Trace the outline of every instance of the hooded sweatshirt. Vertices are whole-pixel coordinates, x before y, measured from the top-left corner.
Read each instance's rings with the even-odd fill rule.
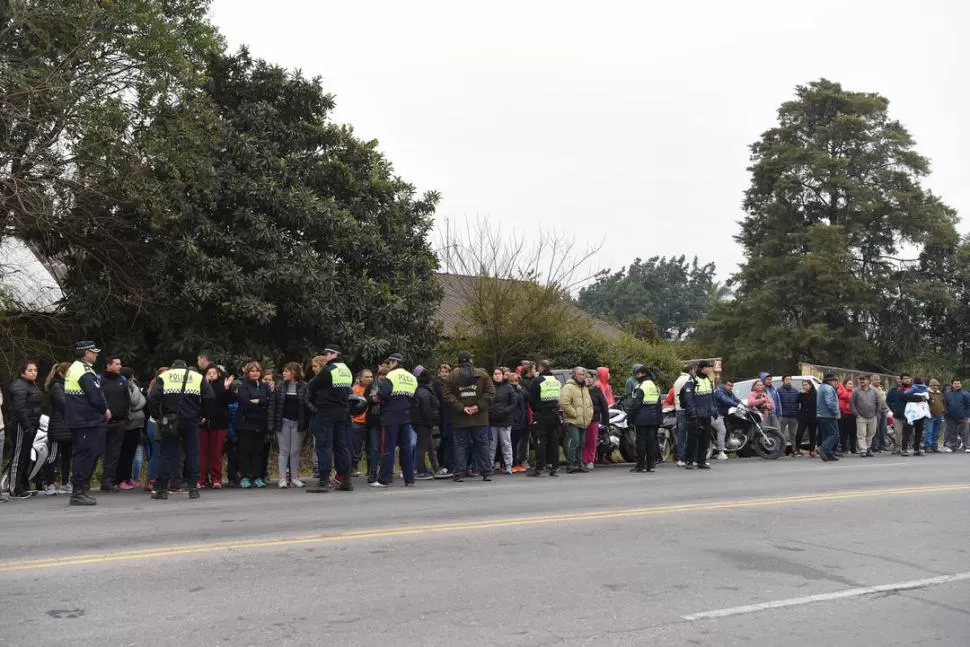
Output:
[[[631,375],[626,382],[624,390],[624,398],[630,396],[638,388],[639,384],[635,377],[636,373],[639,369],[643,368],[643,364],[637,363],[632,365]]]
[[[610,384],[610,372],[608,367],[597,367],[597,385],[605,398],[608,405],[612,407],[615,403],[615,399],[612,388]]]

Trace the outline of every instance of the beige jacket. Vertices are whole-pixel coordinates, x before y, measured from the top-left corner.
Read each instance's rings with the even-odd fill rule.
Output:
[[[569,379],[562,388],[560,399],[560,406],[564,415],[565,424],[585,429],[591,422],[593,417],[593,405],[589,390],[584,384],[580,385],[573,379]]]

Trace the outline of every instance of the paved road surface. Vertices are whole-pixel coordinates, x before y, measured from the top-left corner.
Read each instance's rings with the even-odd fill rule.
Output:
[[[941,455],[918,458],[847,459],[827,466],[808,459],[732,460],[704,473],[663,466],[654,475],[632,475],[623,468],[602,468],[590,474],[533,480],[520,475],[465,483],[420,482],[416,488],[313,495],[294,490],[205,492],[199,502],[180,496],[158,503],[139,492],[104,495],[95,509],[68,508],[65,496],[2,504],[0,517],[0,645],[357,645],[556,644],[581,645],[960,645],[970,644],[970,455]]]

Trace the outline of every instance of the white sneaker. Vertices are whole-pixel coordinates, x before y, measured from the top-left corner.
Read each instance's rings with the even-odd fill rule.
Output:
[[[303,488],[305,487],[305,483],[299,479],[293,478],[290,482],[291,485],[296,488]]]
[[[728,460],[728,457],[725,452],[722,451],[717,454],[716,459],[719,460]]]
[[[58,491],[61,494],[65,494],[69,495],[73,494],[73,486],[70,482],[61,487]]]
[[[595,468],[595,464],[592,462],[585,464],[586,469],[591,470],[592,470]]]
[[[949,447],[945,447],[943,450],[944,453],[953,453],[953,449]]]
[[[684,461],[680,460],[678,460],[676,464],[679,467],[685,467],[686,465],[686,463]]]
[[[964,449],[965,453],[970,453],[970,448]]]
[[[288,484],[285,478],[281,478],[280,480],[279,478],[278,486],[280,489],[284,489],[288,488]]]
[[[385,484],[378,482],[380,481],[376,481],[372,483],[371,482],[370,486],[376,488],[386,488],[389,487]]]
[[[56,487],[52,484],[45,486],[43,493],[47,496],[53,496],[58,494]]]

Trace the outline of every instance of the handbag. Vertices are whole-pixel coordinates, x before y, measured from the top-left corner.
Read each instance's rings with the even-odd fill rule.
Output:
[[[175,413],[161,413],[157,424],[158,434],[160,439],[173,439],[179,437],[178,426],[180,405],[185,392],[188,378],[188,369],[185,369],[181,389],[175,403]]]

